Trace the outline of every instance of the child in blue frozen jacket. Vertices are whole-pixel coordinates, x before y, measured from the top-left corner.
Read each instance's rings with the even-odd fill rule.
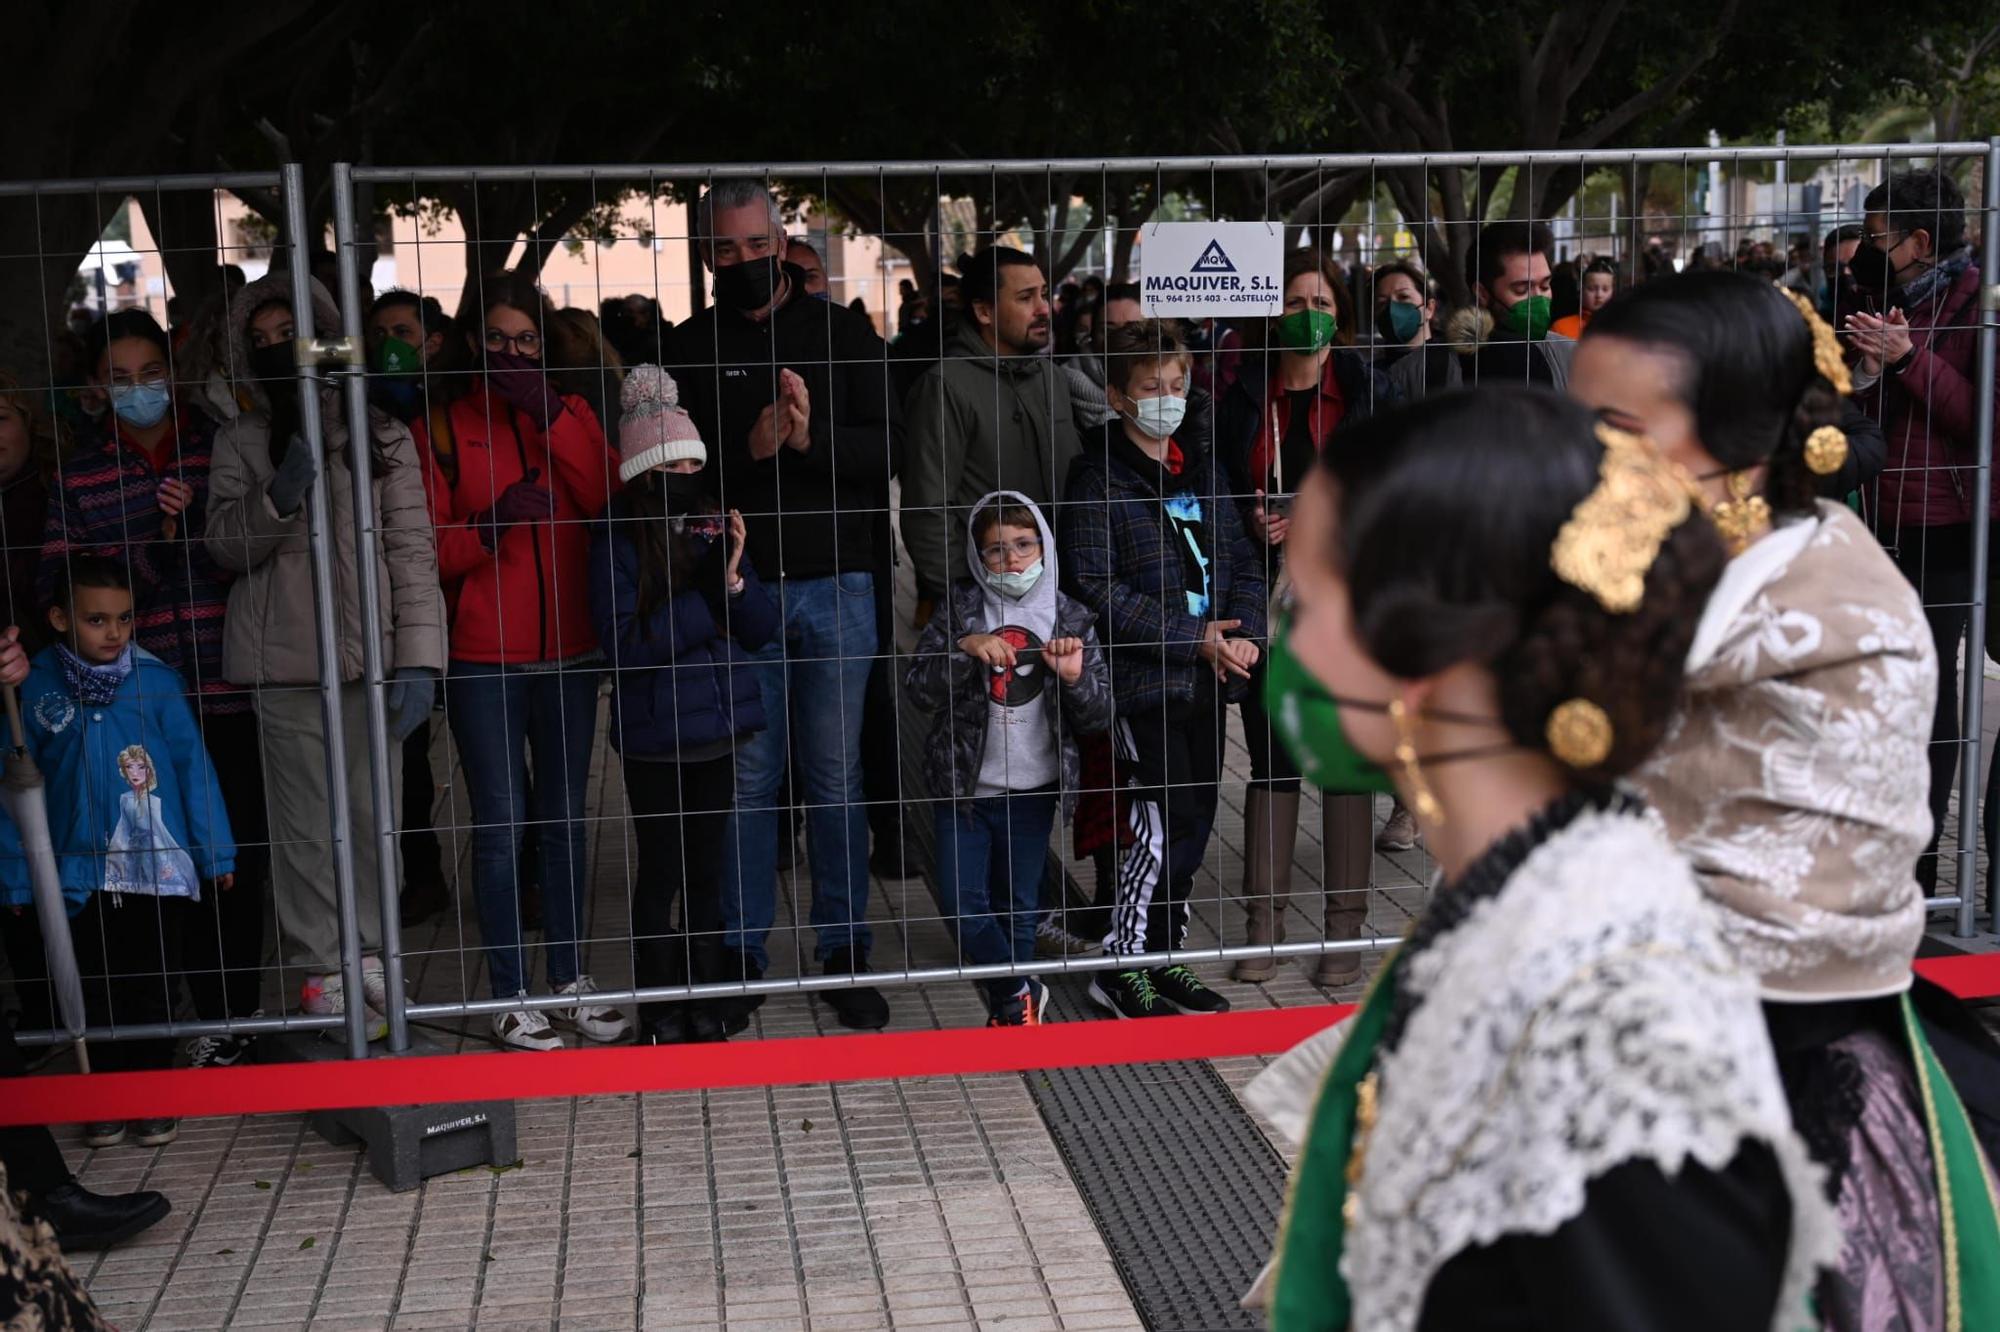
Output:
[[[45,776],[49,825],[64,893],[71,906],[73,934],[91,1026],[166,1022],[172,1015],[184,914],[204,891],[233,888],[236,850],[218,782],[178,671],[132,643],[133,599],[128,573],[115,559],[73,554],[64,557],[48,619],[58,641],[35,656],[21,694],[29,749]],[[110,1071],[170,1067],[174,1043],[156,1040],[101,1042],[95,1066]],[[157,1117],[129,1125],[138,1144],[152,1146],[173,1140],[176,1121]],[[86,1143],[104,1147],[125,1139],[128,1124],[104,1122],[86,1125]]]

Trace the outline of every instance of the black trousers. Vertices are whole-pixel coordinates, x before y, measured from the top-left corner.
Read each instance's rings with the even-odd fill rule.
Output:
[[[56,1141],[47,1127],[36,1125],[0,1128],[0,1165],[4,1165],[9,1187],[37,1199],[72,1180]],[[15,1039],[12,1028],[0,1022],[0,1078],[25,1077],[27,1070],[25,1059]]]
[[[1119,858],[1110,951],[1121,954],[1180,947],[1185,940],[1194,877],[1202,862],[1217,813],[1222,755],[1224,711],[1212,680],[1204,676],[1193,702],[1121,716],[1114,728],[1114,771],[1117,781],[1132,780],[1127,817],[1134,836]]]
[[[427,718],[402,744],[402,806],[398,827],[405,885],[424,884],[441,885],[444,881],[441,843],[434,825],[434,807],[437,785],[431,764],[432,721]]]
[[[82,912],[70,921],[89,1026],[120,1026],[166,1022],[173,1015],[176,974],[182,970],[181,946],[187,921],[199,908],[183,899],[92,893]],[[169,1038],[95,1041],[91,1046],[93,1070],[107,1072],[171,1068],[175,1043]],[[202,883],[204,898],[216,894],[213,882]]]
[[[735,784],[734,753],[705,761],[682,763],[625,759],[623,769],[637,850],[636,879],[632,890],[631,915],[636,983],[641,987],[678,985],[694,981],[726,979],[716,960],[722,946],[722,901],[728,812],[733,804]],[[667,1010],[663,1003],[640,1005],[641,1023],[652,1022]],[[681,903],[678,923],[673,912],[677,900]]]
[[[38,919],[34,907],[30,905],[19,908],[0,908],[0,948],[4,948],[12,974],[15,993],[20,1006],[19,1029],[34,1031],[50,1029],[55,1025],[54,999],[47,980],[47,969]]]
[[[184,980],[196,1014],[205,1021],[247,1017],[259,1008],[269,883],[269,831],[257,718],[253,712],[202,717],[203,738],[216,771],[238,851],[234,887],[224,892],[205,884],[202,902],[174,904],[186,908],[180,944]]]

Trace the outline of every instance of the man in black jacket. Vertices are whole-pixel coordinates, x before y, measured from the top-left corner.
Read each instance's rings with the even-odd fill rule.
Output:
[[[878,648],[875,575],[879,526],[894,461],[896,426],[882,344],[867,319],[841,306],[808,297],[803,272],[783,262],[786,240],[776,203],[759,182],[730,180],[713,185],[694,210],[696,239],[714,276],[715,304],[672,330],[665,347],[682,401],[720,465],[707,470],[721,505],[742,511],[749,557],[760,575],[780,590],[784,638],[756,655],[768,727],[739,750],[724,942],[741,951],[745,977],[759,978],[767,962],[765,939],[774,918],[779,799],[794,724],[813,878],[812,924],[821,968],[830,975],[867,971],[868,822],[862,784],[860,735],[866,687]],[[873,989],[854,987],[820,992],[845,1026],[874,1030],[887,1024],[888,1005]]]

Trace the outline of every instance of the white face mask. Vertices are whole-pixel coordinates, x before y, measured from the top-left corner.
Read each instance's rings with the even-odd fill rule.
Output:
[[[1170,394],[1164,394],[1156,397],[1133,400],[1133,411],[1124,414],[1138,426],[1140,430],[1152,438],[1162,440],[1172,437],[1182,424],[1186,413],[1187,399]]]

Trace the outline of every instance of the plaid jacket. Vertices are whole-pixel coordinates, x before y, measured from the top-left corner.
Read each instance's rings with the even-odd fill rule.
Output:
[[[215,428],[203,414],[182,409],[177,423],[178,446],[165,474],[158,472],[144,453],[123,442],[109,419],[81,439],[59,464],[43,535],[37,600],[47,602],[69,553],[92,554],[129,562],[135,605],[134,635],[138,645],[178,671],[204,714],[247,712],[253,707],[249,692],[225,680],[222,670],[223,633],[230,575],[214,563],[203,542]],[[157,496],[159,484],[170,476],[189,484],[195,496],[168,534]]]
[[[1110,433],[1121,428],[1115,421],[1090,440],[1068,476],[1057,524],[1065,590],[1098,616],[1099,637],[1105,644],[1117,713],[1127,716],[1193,700],[1200,673],[1211,669],[1198,653],[1205,622],[1185,610],[1187,583],[1184,555],[1170,543],[1164,496],[1157,485],[1123,458]],[[1244,534],[1236,503],[1204,442],[1177,441],[1184,453],[1183,469],[1170,493],[1192,493],[1201,499],[1211,586],[1210,618],[1242,621],[1229,637],[1265,638],[1266,584],[1256,552]],[[1234,680],[1223,689],[1227,702],[1242,697],[1243,682]]]

